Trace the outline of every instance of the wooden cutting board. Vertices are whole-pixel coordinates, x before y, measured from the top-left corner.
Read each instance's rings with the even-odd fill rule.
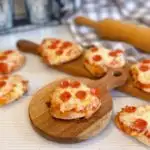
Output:
[[[95,81],[87,78],[74,78],[86,84],[89,88],[97,87],[100,89],[99,100],[100,98],[102,104],[100,108],[91,118],[87,119],[66,120],[56,119],[52,117],[49,110],[50,106],[50,96],[54,90],[57,85],[59,85],[61,80],[57,81],[55,81],[42,88],[35,94],[33,96],[30,103],[29,108],[29,114],[32,124],[36,130],[37,131],[44,136],[51,140],[53,140],[61,142],[78,142],[92,137],[100,133],[108,124],[111,118],[112,110],[112,99],[108,91],[113,88],[121,85],[124,84],[127,79],[127,73],[124,69],[119,71],[120,75],[118,76],[117,77],[113,70],[110,70],[104,78]]]
[[[52,67],[51,65],[50,67],[61,71],[75,76],[87,77],[93,79],[97,79],[89,73],[84,67],[83,62],[83,55],[81,56],[75,60],[58,66]],[[138,98],[145,100],[150,101],[150,94],[142,91],[135,87],[132,81],[131,75],[130,77],[129,75],[128,81],[122,86],[116,89],[122,92]],[[17,43],[17,47],[18,47],[20,51],[27,52],[35,54],[39,54],[37,50],[39,45],[29,41],[25,40],[19,40]],[[130,67],[130,64],[129,64],[125,67],[128,71]]]

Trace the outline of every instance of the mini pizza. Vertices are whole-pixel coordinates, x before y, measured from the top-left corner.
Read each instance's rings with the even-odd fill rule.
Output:
[[[115,122],[118,128],[122,131],[129,135],[134,137],[138,140],[147,145],[150,146],[150,105],[144,105],[146,106],[141,106],[137,107],[133,106],[127,106],[120,111],[116,116],[115,118]]]
[[[44,39],[41,45],[40,44],[39,52],[41,55],[44,61],[49,65],[59,65],[63,63],[65,63],[69,61],[71,61],[77,58],[81,55],[83,51],[80,46],[69,41],[65,41],[57,39],[51,38],[47,38],[49,39]]]
[[[134,82],[134,84],[135,86],[143,91],[148,92],[146,93],[150,93],[150,59],[145,59],[131,66],[131,75]]]
[[[95,88],[90,88],[86,85],[78,81],[74,80],[64,80],[59,83],[61,84],[57,86],[53,93],[51,97],[51,103],[50,112],[53,117],[60,119],[64,119],[68,120],[82,118],[89,118],[100,108],[101,104],[101,102],[98,96],[99,96],[99,89]]]
[[[23,94],[27,92],[28,86],[28,81],[24,80],[22,76],[18,75],[13,75],[9,76],[5,75],[0,75],[0,106],[5,105],[14,101],[20,98]]]
[[[25,61],[25,57],[18,51],[14,50],[8,50],[0,52],[0,74],[7,74],[12,72],[22,67]]]
[[[100,48],[93,46],[95,47],[92,47],[88,50],[86,52],[84,56],[84,65],[91,74],[97,77],[100,77],[106,74],[109,67],[110,68],[120,68],[124,66],[125,65],[125,61],[124,52],[121,50],[115,50],[111,51],[105,48],[101,47],[98,47]]]

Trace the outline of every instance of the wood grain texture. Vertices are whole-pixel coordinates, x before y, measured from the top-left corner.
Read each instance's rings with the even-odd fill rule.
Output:
[[[83,61],[83,54],[82,56],[75,60],[68,63],[64,64],[61,65],[56,67],[51,67],[53,68],[69,74],[76,76],[86,77],[92,79],[97,79],[84,68]],[[129,95],[139,98],[143,100],[145,100],[150,101],[150,93],[147,93],[142,91],[135,87],[131,77],[130,75],[126,83],[123,85],[117,88],[117,90],[118,90]],[[21,40],[19,41],[18,41],[17,45],[19,49],[20,50],[25,52],[28,48],[28,52],[30,51],[34,52],[33,51],[38,48],[38,45],[36,44],[32,45],[32,42],[25,40]],[[130,67],[130,64],[129,64],[125,66],[128,71]]]
[[[51,83],[46,86],[38,91],[32,98],[29,107],[29,116],[33,125],[37,131],[41,131],[39,133],[48,138],[52,140],[54,140],[64,142],[78,142],[84,140],[85,140],[98,134],[107,126],[111,118],[112,108],[112,99],[108,92],[104,92],[100,97],[100,98],[102,102],[101,108],[89,119],[88,120],[84,119],[71,120],[69,121],[56,119],[51,116],[47,102],[50,102],[50,95],[53,91],[56,86],[60,83],[60,81],[56,81],[56,82]]]

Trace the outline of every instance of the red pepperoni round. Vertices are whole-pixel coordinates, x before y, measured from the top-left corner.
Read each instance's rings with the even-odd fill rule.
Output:
[[[116,50],[109,52],[109,55],[114,57],[123,52],[124,51],[117,49],[119,50]]]
[[[60,86],[62,88],[67,88],[69,85],[69,81],[65,80],[63,81],[61,81]]]
[[[68,41],[67,41],[65,42],[64,42],[62,46],[65,48],[72,46],[72,43]]]
[[[53,44],[52,44],[47,47],[50,49],[56,49],[57,47],[57,45]]]
[[[0,77],[0,81],[7,80],[8,78],[8,76],[7,75],[3,75],[1,76]]]
[[[100,94],[100,89],[98,88],[91,88],[90,91],[92,95],[99,96]]]
[[[68,92],[67,91],[63,92],[60,96],[60,99],[65,102],[66,101],[67,101],[71,98],[71,94]]]
[[[6,55],[9,54],[13,53],[15,51],[11,50],[6,50],[8,51],[4,51],[4,52]]]
[[[76,97],[82,100],[86,97],[86,92],[81,90],[76,93]]]
[[[130,113],[132,113],[136,111],[136,107],[132,106],[125,106],[127,107],[123,108],[123,111]]]
[[[99,55],[94,55],[93,58],[94,61],[99,61],[103,58]]]
[[[92,46],[91,51],[94,52],[98,51],[98,48],[97,47],[93,47]]]
[[[80,86],[80,82],[78,81],[74,81],[70,83],[70,86],[73,88],[78,88]]]
[[[62,55],[63,54],[63,50],[59,49],[61,50],[57,50],[56,53],[58,55]]]
[[[0,81],[0,88],[1,88],[6,85],[6,82],[4,81]]]
[[[150,63],[150,59],[146,59],[141,62],[143,63],[147,63],[145,64]]]
[[[143,72],[145,72],[149,70],[149,67],[145,65],[142,65],[138,68]]]
[[[148,124],[145,120],[141,119],[137,119],[137,121],[136,119],[132,126],[132,129],[137,130],[135,131],[141,132],[145,130]]]
[[[55,40],[53,43],[57,45],[60,43],[60,40]]]
[[[8,71],[8,65],[5,63],[0,63],[0,72],[3,73],[7,73]]]
[[[1,55],[0,58],[0,60],[6,60],[7,58],[7,56],[5,55]]]

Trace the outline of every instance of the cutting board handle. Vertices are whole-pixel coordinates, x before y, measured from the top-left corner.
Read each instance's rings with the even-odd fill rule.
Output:
[[[80,16],[78,17],[76,17],[74,21],[75,21],[76,24],[86,26],[93,28],[97,27],[97,22],[88,18]]]
[[[19,40],[16,45],[17,45],[17,47],[20,51],[29,53],[38,54],[39,54],[38,47],[39,49],[39,45],[33,42],[26,40]]]
[[[94,87],[99,87],[105,91],[106,88],[107,91],[123,85],[127,81],[129,74],[126,68],[122,68],[120,69],[110,69],[107,73],[103,78],[96,80],[88,79],[86,79],[90,81],[85,81]]]

